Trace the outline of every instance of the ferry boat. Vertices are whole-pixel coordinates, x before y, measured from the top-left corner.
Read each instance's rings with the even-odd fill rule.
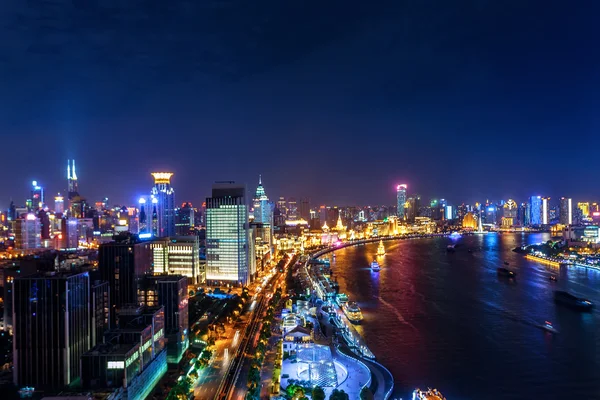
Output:
[[[374,259],[370,265],[371,270],[374,272],[379,272],[381,268],[380,267],[379,263],[375,260]]]
[[[347,303],[349,299],[347,295],[344,293],[338,293],[335,299],[337,304],[341,307]]]
[[[446,400],[446,399],[437,389],[433,389],[429,388],[426,391],[418,389],[415,389],[413,393],[412,400]]]
[[[502,268],[497,268],[497,272],[498,276],[510,278],[516,278],[516,273],[506,268],[500,267]]]
[[[348,302],[342,306],[342,308],[345,314],[349,321],[355,324],[358,324],[362,321],[363,317],[362,313],[357,303],[353,301]]]
[[[455,250],[455,245],[447,245],[446,251],[449,252],[454,252]]]
[[[384,256],[386,254],[384,245],[382,240],[380,240],[379,245],[377,251],[377,256]]]
[[[586,299],[577,297],[565,291],[554,291],[554,299],[555,303],[576,309],[582,311],[590,311],[595,306],[592,302]]]

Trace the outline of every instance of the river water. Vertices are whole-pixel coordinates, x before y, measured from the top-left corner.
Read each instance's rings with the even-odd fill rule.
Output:
[[[437,387],[449,400],[464,399],[600,399],[600,309],[590,313],[580,313],[557,306],[553,303],[553,290],[566,290],[589,299],[600,306],[600,271],[577,268],[554,268],[530,261],[510,250],[523,243],[538,243],[549,239],[548,234],[490,234],[457,238],[435,238],[385,242],[387,255],[380,262],[382,269],[379,273],[371,272],[369,265],[376,253],[377,243],[337,250],[332,270],[340,285],[340,290],[359,303],[365,319],[358,329],[379,361],[393,373],[396,384],[394,397],[408,399],[414,387]],[[506,260],[518,276],[514,282],[498,277],[496,271]],[[553,335],[539,328],[546,320],[551,321],[560,333]],[[446,246],[452,243],[458,244],[455,253],[446,253]],[[558,282],[549,281],[550,274],[558,275]]]

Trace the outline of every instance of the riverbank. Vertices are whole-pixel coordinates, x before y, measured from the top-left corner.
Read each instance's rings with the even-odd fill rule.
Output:
[[[393,376],[389,370],[375,361],[375,356],[359,333],[336,303],[335,299],[337,292],[320,270],[324,265],[311,265],[312,260],[326,253],[343,247],[337,246],[334,250],[327,249],[321,250],[310,256],[303,267],[313,286],[313,291],[317,293],[323,302],[319,307],[318,314],[324,316],[323,324],[327,326],[326,332],[332,332],[335,348],[339,353],[358,362],[370,371],[371,377],[367,385],[374,394],[376,399],[388,400],[394,388],[394,381]],[[362,244],[357,241],[344,247]],[[379,238],[363,243],[370,243],[383,239]],[[321,308],[326,305],[326,311]]]

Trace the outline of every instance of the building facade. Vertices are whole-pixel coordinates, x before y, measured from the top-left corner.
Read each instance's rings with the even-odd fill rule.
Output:
[[[23,218],[18,218],[15,222],[15,247],[19,249],[35,249],[41,247],[41,226],[40,219],[36,217],[33,213],[29,213]]]
[[[407,200],[407,185],[405,184],[399,184],[396,189],[397,191],[397,214],[398,218],[402,221],[402,220],[406,219],[405,208],[405,204]]]
[[[153,230],[158,237],[175,236],[175,213],[174,190],[171,186],[170,180],[173,173],[160,172],[152,173],[155,182],[151,192],[151,196],[153,207],[151,215],[152,219]]]
[[[168,274],[181,275],[186,276],[190,284],[201,284],[205,282],[206,278],[206,272],[200,262],[199,247],[199,238],[194,235],[186,236],[160,238],[149,241],[152,254],[152,273],[157,275]]]
[[[59,274],[55,273],[38,274],[16,278],[13,283],[13,331],[14,383],[18,386],[29,386],[53,389],[60,389],[72,383],[80,374],[80,357],[91,348],[92,342],[90,280],[88,272]]]
[[[233,182],[221,182],[212,186],[212,197],[206,199],[206,257],[207,261],[206,274],[207,281],[216,282],[225,282],[233,284],[245,284],[249,283],[255,271],[255,264],[254,255],[250,253],[250,240],[248,216],[249,212],[245,193],[246,189],[244,185],[240,185]]]
[[[98,267],[102,281],[107,281],[110,289],[111,303],[111,307],[110,311],[112,322],[116,322],[116,315],[117,311],[127,304],[133,304],[137,303],[137,293],[142,279],[144,275],[151,273],[151,251],[149,243],[140,241],[135,235],[124,234],[115,237],[115,241],[99,245],[99,262]]]

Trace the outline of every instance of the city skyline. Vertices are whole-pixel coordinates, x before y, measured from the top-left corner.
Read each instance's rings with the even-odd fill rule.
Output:
[[[419,190],[418,184],[411,184],[409,179],[395,181],[386,187],[382,187],[371,197],[384,200],[359,203],[350,200],[346,203],[333,201],[318,201],[318,197],[306,196],[296,190],[291,193],[278,193],[275,186],[266,181],[269,193],[276,193],[272,201],[284,196],[286,200],[290,198],[309,198],[312,209],[321,205],[342,206],[397,206],[398,185],[406,186],[406,199],[418,194],[423,200],[438,199],[445,199],[448,203],[453,205],[483,203],[489,200],[494,203],[513,199],[519,203],[525,203],[533,196],[540,196],[549,198],[552,205],[558,205],[560,198],[565,197],[572,198],[574,202],[591,202],[600,201],[600,194],[594,196],[590,191],[579,196],[565,192],[561,193],[558,189],[548,192],[531,192],[520,195],[488,196],[484,194],[478,197],[472,194],[473,190],[466,189],[465,193],[455,198],[442,195],[431,195]],[[149,168],[148,172],[135,177],[135,184],[131,184],[132,190],[113,197],[108,192],[112,190],[101,189],[97,184],[79,176],[76,177],[76,185],[83,181],[83,191],[79,194],[92,204],[105,198],[109,199],[109,206],[139,206],[140,198],[148,197],[148,185],[153,184],[153,178],[149,178],[157,168]],[[48,187],[43,179],[26,182],[24,186],[28,186],[23,193],[22,201],[14,192],[7,191],[7,196],[0,195],[0,210],[6,211],[12,199],[17,206],[26,205],[26,201],[35,187],[43,189],[46,204],[53,210],[55,195],[69,193],[69,180],[70,169],[66,169],[61,189],[57,191]],[[177,189],[175,208],[186,202],[190,202],[198,208],[210,193],[212,185],[220,180],[211,180],[207,187],[195,192],[208,193],[203,197],[193,196],[193,198],[185,197],[181,193],[190,193],[189,188],[179,186],[177,181],[180,174],[176,172],[169,172],[175,176],[173,187]],[[247,181],[240,181],[248,186],[246,195],[252,197],[255,190],[254,186],[256,181],[264,182],[263,174],[258,174]],[[96,197],[90,196],[88,190],[93,193],[101,193]],[[321,198],[335,198],[335,195],[328,195]],[[490,190],[490,193],[497,193],[497,190]],[[68,160],[70,164],[76,160]],[[140,188],[137,192],[132,188]],[[183,176],[187,175],[184,170]]]
[[[533,194],[568,195],[574,198],[600,197],[600,188],[589,186],[586,174],[572,174],[572,165],[579,171],[594,171],[593,159],[581,155],[582,148],[596,148],[600,142],[597,117],[598,61],[594,51],[597,26],[593,17],[600,4],[566,10],[559,2],[506,4],[494,2],[459,8],[450,3],[408,5],[390,1],[380,8],[357,2],[340,4],[319,4],[319,13],[311,13],[309,5],[264,3],[250,10],[234,1],[215,8],[190,3],[184,12],[179,7],[138,8],[114,5],[110,12],[62,4],[63,12],[55,12],[52,4],[41,5],[52,18],[41,23],[35,6],[20,2],[6,6],[0,33],[10,43],[0,60],[0,76],[4,77],[0,99],[0,130],[5,150],[3,162],[11,171],[4,176],[0,204],[5,209],[11,196],[18,199],[33,179],[48,187],[47,194],[64,193],[64,159],[76,159],[80,189],[90,199],[111,198],[120,203],[135,203],[136,197],[147,190],[147,174],[155,170],[175,171],[178,198],[199,201],[208,195],[213,181],[228,179],[250,184],[261,173],[272,195],[307,196],[319,203],[393,203],[393,186],[403,181],[423,196],[473,201],[487,197],[524,199]],[[254,150],[260,149],[269,162],[253,163]],[[20,162],[25,151],[30,162]]]

